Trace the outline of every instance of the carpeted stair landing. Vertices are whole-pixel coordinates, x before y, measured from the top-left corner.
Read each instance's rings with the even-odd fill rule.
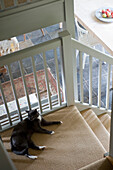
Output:
[[[17,169],[20,170],[37,170],[35,169],[42,170],[77,170],[81,168],[85,168],[89,170],[90,169],[96,167],[96,169],[94,170],[110,170],[113,168],[111,164],[107,159],[108,158],[103,158],[104,153],[106,153],[106,149],[105,149],[100,141],[94,133],[92,133],[92,130],[82,116],[75,106],[70,106],[72,107],[67,107],[44,117],[48,120],[62,120],[64,124],[60,125],[56,125],[47,127],[47,129],[50,129],[55,131],[55,135],[39,134],[33,134],[32,138],[36,145],[45,145],[48,147],[44,150],[42,151],[30,150],[32,149],[29,150],[31,154],[39,156],[37,157],[39,158],[35,160],[31,160],[26,157],[22,156],[15,155],[15,154],[11,152],[10,147],[9,138],[10,140],[11,131],[13,130],[9,130],[3,133],[2,134],[2,138],[4,145],[6,148]]]

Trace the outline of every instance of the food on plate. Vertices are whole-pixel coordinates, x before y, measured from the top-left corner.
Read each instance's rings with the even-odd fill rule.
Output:
[[[103,18],[106,18],[107,16],[104,12],[102,15]]]
[[[103,18],[113,18],[113,11],[110,9],[102,9],[101,12]]]

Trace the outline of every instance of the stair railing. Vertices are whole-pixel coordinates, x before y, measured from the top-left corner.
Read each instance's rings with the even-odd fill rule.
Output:
[[[113,64],[113,60],[112,56],[103,53],[97,50],[87,46],[79,42],[74,39],[70,39],[72,40],[73,57],[73,61],[74,67],[73,65],[74,75],[74,85],[75,91],[74,89],[75,95],[75,102],[80,111],[81,110],[82,110],[89,107],[94,109],[96,113],[100,113],[107,112],[111,113],[110,103],[111,101],[111,94],[109,90],[111,85],[111,76],[112,72],[111,67]],[[105,91],[105,100],[102,104],[102,86],[101,82],[104,77],[102,77],[102,72],[104,68],[106,68]],[[86,70],[82,68],[83,62],[83,53],[86,53],[88,57],[89,61],[89,66]],[[96,84],[95,83],[97,96],[93,100],[94,94],[95,96],[93,87],[95,82],[93,81],[92,83],[93,77],[96,73],[97,74],[98,84]],[[94,70],[92,65],[94,60],[98,63],[95,64]],[[89,81],[85,82],[84,75],[85,74]],[[87,99],[86,101],[86,96],[84,96],[84,91],[85,89],[85,94],[87,94]],[[76,55],[76,51],[78,50],[77,54],[79,55],[77,57]],[[84,88],[86,82],[87,84],[86,88],[85,86]],[[107,63],[104,65],[103,67],[103,63]],[[98,70],[95,69],[98,68]],[[88,86],[88,90],[87,88]]]
[[[72,39],[73,57],[73,61],[74,67],[73,71],[74,77],[74,85],[75,91],[74,89],[75,99],[75,103],[79,109],[79,110],[83,110],[87,108],[93,108],[94,111],[98,113],[107,112],[111,113],[111,121],[110,138],[109,153],[105,153],[105,156],[110,156],[109,159],[111,159],[113,158],[113,71],[112,73],[113,60],[112,56],[105,54],[99,51],[85,45],[79,42],[74,39]],[[83,63],[83,53],[86,53],[89,57],[89,70],[87,70],[87,74],[89,75],[89,98],[89,102],[85,103],[84,98],[84,92],[83,88],[84,84],[83,79],[84,70],[82,69]],[[92,79],[93,73],[92,75],[93,66],[92,68],[93,57],[96,59],[98,59],[98,86],[97,105],[93,105],[92,98],[93,100],[92,91],[92,86],[93,84]],[[102,91],[101,82],[103,77],[102,76],[102,64],[103,62],[107,62],[105,63],[107,66],[107,72],[106,89],[106,93],[105,98],[106,96],[105,103],[105,107],[101,107],[101,99]],[[111,95],[109,88],[110,90],[110,84],[112,87],[112,92],[111,101],[110,101],[110,93]],[[110,103],[111,102],[112,106],[112,108],[109,108]],[[76,52],[78,49],[79,53],[77,51],[78,56],[76,56]],[[79,69],[77,63],[77,62],[79,62]],[[78,74],[78,69],[79,71],[79,77]],[[95,69],[94,71],[96,71]]]
[[[0,129],[1,131],[8,128],[13,126],[19,122],[20,121],[26,118],[27,114],[26,115],[25,110],[30,109],[37,108],[41,114],[45,114],[53,111],[63,107],[66,105],[65,93],[64,88],[65,84],[64,83],[64,75],[62,67],[62,55],[60,51],[61,51],[61,40],[58,38],[55,39],[38,45],[32,46],[28,48],[9,54],[0,57],[0,66],[1,66],[5,65],[7,69],[7,79],[10,79],[5,82],[10,84],[10,94],[12,89],[12,95],[14,99],[11,99],[11,101],[8,101],[8,97],[5,90],[5,85],[3,80],[1,78],[0,85],[0,96],[2,100],[2,106],[0,103],[0,109],[5,111],[4,112],[2,116],[0,113]],[[19,92],[16,84],[15,83],[16,80],[15,75],[17,75],[13,72],[12,68],[14,65],[15,62],[17,67],[19,67],[20,73],[20,77],[22,81],[24,91],[24,95],[23,93],[25,99],[26,105],[22,107],[20,101],[21,97],[19,97]],[[33,88],[36,89],[34,93],[29,91],[27,79],[28,76],[29,78],[29,73],[26,73],[26,64],[28,63],[31,71],[30,74],[34,78],[31,80],[35,83],[34,84]],[[50,70],[51,66],[49,68],[49,61],[47,57],[50,50],[51,56],[49,56],[53,59],[54,63],[54,70],[56,74],[56,78],[55,78]],[[45,84],[45,96],[42,95],[41,85],[40,84],[41,82],[39,72],[41,75],[43,71],[44,82]],[[40,62],[39,68],[36,62],[37,61],[39,56],[40,56],[41,64]],[[30,98],[31,93],[34,94],[35,100],[34,104],[32,95]],[[11,106],[11,102],[13,102],[13,111],[11,111],[10,104]],[[52,90],[54,85],[54,91]],[[26,61],[29,60],[29,63]],[[61,63],[60,65],[57,63]]]

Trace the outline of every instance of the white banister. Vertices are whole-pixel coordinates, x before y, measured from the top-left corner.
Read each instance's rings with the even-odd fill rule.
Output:
[[[2,131],[2,127],[0,122],[0,131]]]
[[[10,125],[12,126],[12,123],[9,111],[7,104],[7,103],[4,93],[1,83],[1,80],[0,82],[0,88],[2,96],[4,103],[7,114],[7,116],[9,120]]]
[[[73,75],[74,87],[74,94],[75,100],[78,100],[78,90],[77,77],[77,57],[78,53],[77,50],[73,49],[72,48],[73,56],[73,72],[76,74]]]
[[[60,38],[61,36],[62,42],[62,50],[64,69],[64,74],[65,72],[64,79],[65,83],[66,95],[67,106],[75,104],[74,103],[74,90],[73,75],[73,58],[72,53],[71,38],[70,34],[66,31],[59,33]]]
[[[10,65],[8,65],[8,70],[11,83],[13,91],[14,96],[15,98],[18,111],[20,119],[21,121],[22,119],[21,111],[18,99],[16,92],[15,86],[13,80],[13,76],[11,70]]]
[[[109,97],[110,83],[110,76],[111,68],[111,64],[108,64],[108,72],[107,81],[106,94],[106,108],[108,111],[109,107]]]
[[[89,104],[92,105],[92,56],[89,56]]]
[[[79,55],[79,61],[80,75],[80,100],[82,104],[83,102],[83,70],[82,65],[83,65],[82,52],[80,50]]]
[[[21,59],[20,62],[20,68],[23,80],[24,88],[27,99],[28,105],[28,109],[31,110],[30,100],[28,92],[28,90],[25,79],[25,75],[23,65]]]
[[[60,107],[62,103],[61,100],[61,96],[60,85],[59,74],[58,70],[58,66],[57,53],[56,49],[54,49],[54,57],[55,61],[56,71],[57,82],[57,86],[58,100]]]
[[[102,67],[102,63],[99,59],[99,63],[98,74],[98,107],[101,107],[101,75]]]
[[[18,0],[14,0],[14,6],[17,6],[18,4]]]
[[[51,111],[52,107],[51,97],[49,85],[48,72],[47,68],[46,57],[45,53],[43,53],[43,59],[45,72],[46,86],[47,87],[48,99],[50,109]]]
[[[39,89],[37,75],[36,74],[36,70],[34,58],[33,56],[32,59],[33,70],[35,83],[36,91],[38,99],[38,103],[40,112],[42,115],[42,106],[41,102]]]
[[[89,104],[87,101],[83,101],[83,85],[82,80],[83,82],[83,77],[82,77],[86,70],[85,69],[83,70],[81,69],[82,65],[82,57],[77,55],[77,62],[79,58],[79,62],[80,72],[78,72],[78,74],[80,77],[80,87],[79,96],[78,100],[76,100],[77,96],[75,96],[75,102],[77,106],[81,110],[89,108],[89,107],[94,109],[97,114],[100,114],[105,112],[106,111],[109,113],[111,113],[111,111],[109,107],[109,99],[110,101],[109,89],[110,85],[111,65],[113,65],[113,57],[105,53],[105,54],[98,50],[96,50],[72,38],[71,37],[72,43],[72,50],[74,50],[78,51],[82,53],[86,53],[89,57],[89,73],[87,69],[87,71],[89,75],[89,96],[85,96],[89,99]],[[101,95],[102,91],[101,87],[102,75],[101,77],[102,67],[102,62],[106,62],[106,65],[108,65],[107,79],[106,88],[106,101],[105,105],[101,106]],[[95,72],[94,68],[92,66],[93,59],[95,59],[99,61],[98,68],[98,85],[96,88],[98,89],[97,102],[96,104],[95,101],[93,106],[93,96],[91,95],[95,94],[95,90],[93,86],[92,81],[93,72]],[[74,64],[76,68],[77,66],[76,62],[74,61],[76,59],[76,55],[74,55],[74,60],[73,60],[75,63]],[[76,77],[76,73],[74,70],[74,76]],[[75,82],[78,80],[74,81],[74,85],[76,88],[76,86]],[[76,78],[77,80],[78,78],[78,77]],[[78,81],[77,85],[79,83]]]
[[[72,43],[72,47],[89,55],[90,56],[97,58],[102,61],[107,62],[105,63],[112,64],[113,66],[113,57],[111,55],[103,53],[102,52],[98,50],[85,45],[85,44],[82,43],[72,38],[71,37]]]
[[[14,97],[14,100],[12,101],[7,102],[6,97],[5,95],[4,97],[4,87],[3,90],[1,86],[0,91],[1,89],[1,95],[3,96],[4,104],[0,107],[6,108],[6,112],[5,113],[5,109],[3,111],[4,117],[0,116],[1,121],[0,131],[3,131],[5,127],[6,129],[12,126],[13,126],[14,120],[16,125],[16,121],[20,121],[25,118],[25,113],[24,113],[27,108],[30,109],[37,108],[41,114],[45,114],[52,111],[56,109],[56,110],[65,106],[66,106],[65,94],[64,87],[65,85],[63,77],[64,77],[64,72],[60,73],[59,70],[58,60],[59,58],[61,71],[63,70],[62,56],[60,51],[61,47],[61,40],[60,38],[56,38],[56,39],[46,42],[18,51],[0,57],[0,66],[6,65],[7,71],[7,73],[9,76]],[[37,99],[35,94],[33,94],[34,98],[32,103],[31,98],[31,97],[28,91],[26,76],[24,70],[24,66],[23,59],[27,59],[31,60],[31,67],[33,71],[35,87],[35,88],[37,96]],[[42,67],[44,75],[44,83],[46,82],[47,93],[47,97],[44,93],[45,96],[42,95],[42,99],[40,93],[39,84],[41,80],[40,79],[38,83],[38,75],[36,70],[35,57],[37,58],[39,54],[42,54],[42,57],[44,68]],[[19,63],[19,67],[20,69],[23,86],[25,94],[25,96],[18,99],[18,91],[15,85],[15,80],[12,74],[11,64],[13,63],[15,62]],[[53,85],[49,78],[50,73],[52,77],[51,71],[49,74],[49,69],[47,65],[46,56],[46,52],[51,50],[52,50],[54,51],[53,55],[55,67],[56,69],[56,81],[53,76],[55,86],[55,92],[54,89],[51,94],[50,87],[51,84],[53,90],[53,86]],[[62,85],[64,84],[63,89],[60,85],[60,81],[59,74],[61,74]],[[14,104],[13,110],[10,106],[9,102],[15,103]],[[25,99],[25,104],[20,106],[20,102]],[[57,48],[59,53],[58,55],[57,53]],[[27,100],[27,106],[26,103],[26,98]],[[16,116],[15,118],[13,117]]]

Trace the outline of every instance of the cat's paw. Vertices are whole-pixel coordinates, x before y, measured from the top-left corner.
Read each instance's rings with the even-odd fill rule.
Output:
[[[61,122],[60,120],[60,124],[63,124],[62,120]]]
[[[52,131],[51,132],[50,134],[54,134],[56,132]]]
[[[44,150],[46,147],[47,146],[39,146],[39,150]]]
[[[38,156],[31,155],[27,155],[27,156],[29,159],[33,159],[33,160],[38,158]]]

